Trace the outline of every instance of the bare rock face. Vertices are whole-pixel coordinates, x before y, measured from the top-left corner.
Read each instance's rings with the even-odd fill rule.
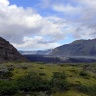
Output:
[[[1,37],[0,38],[0,62],[7,61],[27,61],[27,59],[26,59],[18,52],[16,48],[7,41]]]

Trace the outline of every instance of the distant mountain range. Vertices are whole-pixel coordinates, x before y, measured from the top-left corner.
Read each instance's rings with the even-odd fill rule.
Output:
[[[43,50],[31,51],[19,50],[19,52],[23,55],[29,55],[27,54],[32,55],[34,54],[37,55],[35,54],[40,55],[47,55],[58,56],[62,57],[61,56],[67,57],[72,56],[70,57],[77,56],[96,56],[96,39],[91,39],[87,40],[78,40],[71,42],[73,43],[63,45],[53,49]]]
[[[56,48],[52,50],[52,53],[51,51],[50,55],[57,56],[62,56],[66,57],[71,56],[96,56],[96,39],[90,39],[92,40],[88,39],[90,40],[77,40],[69,44],[66,44]]]
[[[51,53],[52,49],[47,49],[49,50],[43,50],[31,51],[19,50],[19,52],[23,55],[29,55],[27,54],[31,55],[33,54],[44,55],[49,55]]]
[[[20,53],[26,57],[29,61],[36,62],[52,63],[66,63],[64,62],[69,63],[81,63],[88,62],[86,63],[96,62],[96,39],[91,39],[87,40],[77,40],[69,44],[66,44],[58,47],[54,49],[45,50],[29,51],[19,51]]]
[[[7,61],[28,61],[28,60],[33,62],[37,62],[52,63],[62,63],[66,62],[77,63],[77,62],[81,63],[86,62],[90,63],[92,62],[96,62],[96,39],[82,40],[77,40],[69,44],[66,44],[61,46],[54,49],[43,50],[31,51],[20,51],[18,52],[16,48],[7,41],[1,37],[0,38],[0,62]],[[23,55],[25,56],[22,56]]]

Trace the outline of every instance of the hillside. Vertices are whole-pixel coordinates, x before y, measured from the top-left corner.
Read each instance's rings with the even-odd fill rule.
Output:
[[[96,39],[93,39],[89,40],[77,40],[69,44],[63,45],[52,50],[51,55],[60,56],[66,56],[64,57],[69,56],[96,56]]]
[[[7,41],[1,37],[0,38],[0,62],[9,61],[27,61],[27,59],[26,59],[18,52],[16,48]]]

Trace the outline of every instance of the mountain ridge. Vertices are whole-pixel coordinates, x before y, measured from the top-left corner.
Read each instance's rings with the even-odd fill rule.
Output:
[[[51,54],[49,55],[62,56],[96,56],[96,39],[90,39],[86,40],[76,40],[71,43],[60,46],[52,50]]]

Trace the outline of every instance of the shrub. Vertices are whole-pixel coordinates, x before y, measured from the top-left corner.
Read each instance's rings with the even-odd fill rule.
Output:
[[[39,69],[45,69],[41,67],[40,67]]]
[[[78,85],[78,90],[84,93],[88,92],[89,90],[86,86],[82,85]]]
[[[88,76],[88,73],[86,71],[82,71],[78,74],[81,76],[85,76],[83,77]]]
[[[74,69],[71,69],[70,72],[72,72],[76,74],[78,73],[78,71]]]
[[[33,72],[31,73],[30,73],[27,75],[23,77],[18,79],[18,85],[20,90],[23,91],[21,90],[26,91],[41,91],[39,90],[43,91],[51,89],[50,88],[50,82],[47,80],[43,80],[40,76]]]
[[[23,66],[22,69],[28,69],[28,68]]]
[[[96,96],[96,85],[89,87],[83,85],[79,85],[77,89],[81,92],[82,92],[91,96]]]
[[[70,86],[69,82],[68,82],[65,80],[58,79],[54,79],[53,81],[52,79],[52,85],[53,89],[54,87],[58,89],[60,91],[68,90]]]
[[[57,78],[66,79],[66,75],[63,71],[62,73],[60,72],[54,72],[53,75],[52,79],[53,78]]]
[[[57,89],[58,92],[58,90],[61,91],[68,90],[70,86],[69,82],[66,81],[66,75],[63,71],[62,73],[58,72],[54,72],[52,77],[51,82],[53,88],[51,89]]]
[[[3,95],[12,95],[16,93],[17,93],[18,89],[18,88],[15,82],[13,81],[2,81],[1,79],[0,84],[0,94]]]
[[[45,76],[46,74],[42,72],[38,74],[41,76]]]
[[[11,72],[6,72],[8,73],[3,73],[3,77],[6,78],[12,77],[13,75],[13,73]]]

